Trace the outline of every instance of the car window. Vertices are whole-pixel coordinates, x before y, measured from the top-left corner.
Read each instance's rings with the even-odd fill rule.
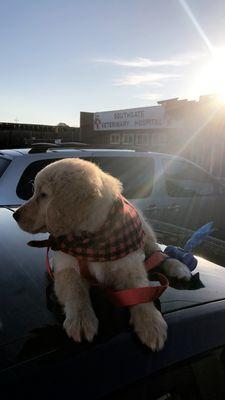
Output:
[[[212,195],[216,194],[215,185],[212,177],[206,172],[197,166],[182,160],[169,161],[165,160],[164,163],[165,178],[166,188],[168,195],[172,197],[184,197],[201,196]]]
[[[29,165],[24,171],[18,183],[16,191],[18,197],[24,200],[28,200],[33,194],[33,184],[35,177],[39,171],[43,169],[46,166],[55,161],[59,160],[58,158],[56,159],[47,159],[36,161],[30,164]]]
[[[2,157],[0,157],[0,177],[1,177],[7,168],[10,163],[10,161]]]
[[[153,187],[154,177],[154,162],[153,158],[147,157],[96,157],[91,160],[101,167],[104,171],[109,173],[120,180],[123,185],[123,192],[124,196],[130,199],[145,198],[151,195]]]
[[[120,179],[123,184],[124,189],[123,194],[130,199],[148,197],[152,192],[154,176],[154,159],[147,157],[112,157],[104,157],[84,158],[95,163],[101,167],[104,171],[109,173],[119,179]],[[17,193],[18,197],[24,200],[28,200],[33,194],[33,184],[36,174],[47,165],[59,159],[46,159],[44,160],[36,161],[30,164],[24,171],[19,181],[17,188]]]

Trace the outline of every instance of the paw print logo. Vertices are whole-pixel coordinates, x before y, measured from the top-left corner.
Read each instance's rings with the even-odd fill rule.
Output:
[[[94,119],[94,125],[95,129],[100,129],[102,123],[100,118],[99,115],[96,115]]]

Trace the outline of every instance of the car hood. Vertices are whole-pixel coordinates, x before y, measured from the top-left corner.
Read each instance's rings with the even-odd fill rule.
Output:
[[[0,317],[0,344],[5,353],[0,355],[0,367],[2,362],[4,366],[11,363],[9,358],[16,354],[23,358],[24,351],[30,351],[26,341],[34,335],[43,336],[50,335],[51,348],[56,346],[55,338],[66,340],[61,328],[63,319],[61,310],[55,299],[51,282],[46,274],[45,263],[45,257],[46,249],[38,249],[27,246],[28,241],[46,237],[46,235],[31,235],[20,230],[12,217],[12,209],[0,208],[0,219],[1,223],[0,238],[0,302],[1,306]],[[170,314],[176,311],[216,302],[225,299],[225,269],[199,257],[197,269],[193,272],[194,277],[189,287],[180,288],[170,287],[164,292],[160,299],[161,309],[164,314]],[[96,305],[98,312],[98,316],[105,313],[103,303],[104,293],[100,292]],[[108,318],[111,320],[115,311],[107,309]],[[127,311],[117,311],[118,318]],[[102,337],[106,337],[110,333],[105,331]],[[53,326],[55,330],[53,337],[51,330]],[[93,292],[93,298],[95,303],[95,292]],[[114,333],[119,327],[114,327]],[[10,347],[10,351],[5,350]]]

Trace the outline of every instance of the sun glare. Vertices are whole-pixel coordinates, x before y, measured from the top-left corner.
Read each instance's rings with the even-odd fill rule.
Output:
[[[209,62],[200,70],[197,79],[197,83],[196,81],[198,92],[202,94],[207,93],[217,93],[221,101],[225,102],[225,46],[220,48],[214,48],[211,50],[211,54]]]

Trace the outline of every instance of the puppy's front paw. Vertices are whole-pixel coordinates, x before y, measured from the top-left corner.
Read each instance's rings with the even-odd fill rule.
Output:
[[[167,337],[167,325],[160,312],[156,309],[154,305],[150,303],[145,303],[147,304],[142,304],[135,306],[131,309],[131,316],[130,323],[134,325],[134,329],[139,338],[143,344],[147,345],[151,350],[156,351],[161,350],[163,347]]]
[[[178,260],[174,259],[167,259],[169,260],[165,260],[163,264],[163,270],[167,276],[173,278],[178,279],[182,279],[187,281],[191,281],[190,280],[192,276],[191,272],[187,266],[182,263]]]
[[[93,310],[87,310],[89,309],[85,310],[82,310],[78,312],[66,317],[66,318],[63,325],[66,332],[69,337],[73,338],[75,342],[81,342],[83,338],[84,339],[88,340],[87,341],[91,342],[98,331],[98,320],[95,315]]]

